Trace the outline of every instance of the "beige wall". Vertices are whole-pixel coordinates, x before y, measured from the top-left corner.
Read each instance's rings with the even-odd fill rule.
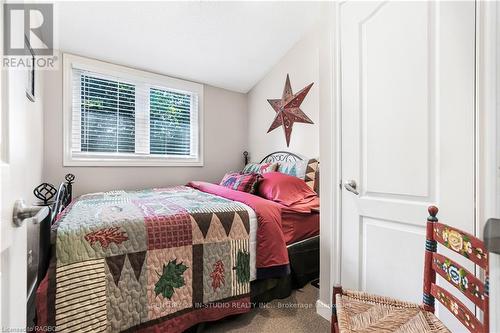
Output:
[[[114,189],[135,189],[173,185],[184,184],[191,180],[203,180],[213,182],[220,181],[225,172],[242,169],[243,160],[242,152],[247,149],[247,114],[246,95],[206,85],[204,89],[204,167],[63,167],[62,88],[62,71],[46,72],[45,81],[45,111],[44,123],[45,127],[44,146],[44,180],[56,184],[60,183],[66,173],[73,173],[76,177],[74,188],[75,195]]]
[[[320,28],[315,28],[307,34],[273,67],[271,71],[252,88],[248,94],[249,136],[249,153],[252,161],[258,161],[267,154],[279,150],[287,150],[309,157],[319,157],[319,151],[319,38],[318,33]],[[289,74],[293,92],[295,93],[309,84],[315,82],[302,104],[301,108],[315,124],[294,123],[289,147],[287,148],[284,132],[281,126],[269,133],[266,133],[275,116],[275,112],[266,99],[281,99],[287,73]]]
[[[317,307],[317,312],[328,320],[331,314],[331,289],[337,273],[337,263],[333,262],[336,251],[335,209],[337,198],[334,185],[337,177],[335,153],[336,143],[334,103],[333,102],[335,86],[333,68],[334,56],[333,52],[335,7],[330,3],[323,3],[323,15],[317,27],[304,36],[272,69],[269,73],[254,86],[248,94],[249,138],[249,150],[252,161],[258,161],[268,153],[278,150],[286,150],[309,157],[320,157],[321,178],[320,259],[320,277],[321,285]],[[286,141],[281,127],[269,133],[267,131],[276,114],[267,101],[267,99],[281,98],[287,72],[290,76],[292,89],[295,93],[313,81],[315,83],[300,107],[313,121],[315,125],[295,123],[293,129],[290,146],[286,148]]]

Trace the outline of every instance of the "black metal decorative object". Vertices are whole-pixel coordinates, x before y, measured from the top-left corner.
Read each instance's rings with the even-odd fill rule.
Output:
[[[53,211],[53,219],[55,220],[58,214],[62,212],[72,201],[72,185],[76,177],[72,174],[67,174],[65,177],[66,182],[61,183],[57,195]]]
[[[34,196],[40,200],[42,200],[37,204],[40,205],[49,206],[51,209],[51,221],[53,221],[60,212],[71,202],[72,198],[72,184],[74,183],[75,177],[73,174],[67,174],[65,177],[65,182],[61,183],[58,189],[55,188],[54,185],[47,183],[43,183],[37,186],[33,191]]]
[[[45,206],[49,205],[53,202],[52,200],[57,193],[57,191],[55,187],[51,184],[47,183],[43,183],[39,185],[33,190],[33,191],[34,196],[42,202],[38,203],[39,204]]]
[[[268,155],[262,159],[260,163],[264,163],[283,162],[295,162],[301,160],[303,160],[303,158],[293,153],[285,151],[277,151]]]
[[[68,183],[73,183],[75,179],[75,176],[73,174],[69,173],[70,174],[66,174],[65,179]]]
[[[249,154],[248,151],[244,151],[243,153],[245,166],[247,165],[249,161],[249,156],[248,158]]]
[[[68,202],[71,202],[72,198],[72,185],[76,177],[75,176],[74,174],[68,173],[65,177],[66,183],[67,181],[68,193]]]

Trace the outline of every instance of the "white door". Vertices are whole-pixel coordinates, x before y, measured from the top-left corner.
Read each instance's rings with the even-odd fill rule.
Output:
[[[14,69],[6,70],[2,69],[0,77],[0,232],[0,328],[7,330],[17,330],[26,328],[27,275],[27,231],[30,226],[26,223],[20,227],[15,227],[12,222],[12,213],[15,201],[22,198],[28,203],[34,202],[32,189],[41,182],[42,161],[43,153],[43,122],[42,103],[40,86],[42,73],[38,72],[35,77],[36,89],[36,102],[30,102],[26,97],[26,84],[27,74],[25,70]],[[3,17],[3,1],[0,1],[0,17]],[[0,43],[0,51],[3,56],[3,39]],[[0,26],[0,36],[3,36],[3,22]]]
[[[428,205],[436,204],[440,210],[438,216],[443,222],[474,233],[474,70],[475,2],[390,2],[346,2],[340,5],[340,23],[342,142],[342,244],[341,281],[343,286],[420,303],[422,298],[425,227]],[[356,182],[358,194],[348,191],[344,185],[349,180]],[[451,327],[456,323],[445,319]]]

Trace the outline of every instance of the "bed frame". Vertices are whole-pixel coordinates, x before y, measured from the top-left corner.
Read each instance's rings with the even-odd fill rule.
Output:
[[[36,291],[39,285],[44,278],[47,272],[51,255],[51,227],[58,215],[72,202],[72,185],[75,179],[74,174],[67,174],[64,180],[57,189],[51,184],[47,183],[43,183],[37,186],[33,191],[34,196],[41,201],[33,204],[39,206],[46,206],[51,210],[46,218],[38,224],[29,229],[28,240],[28,251],[32,251],[37,255],[33,256],[34,260],[27,260],[28,265],[27,272],[34,272],[33,277],[30,273],[28,276],[28,286],[34,286],[33,289],[28,290],[27,311],[27,328],[34,328],[35,322],[35,303]],[[38,249],[37,253],[35,249]]]
[[[38,281],[42,280],[47,270],[50,257],[50,231],[52,223],[56,220],[57,216],[72,202],[72,185],[75,179],[74,174],[67,174],[65,177],[65,181],[61,183],[57,190],[52,184],[46,183],[42,183],[34,189],[33,193],[40,201],[34,204],[40,206],[47,206],[50,210],[50,214],[40,223],[39,236],[39,248],[40,248],[38,264]]]

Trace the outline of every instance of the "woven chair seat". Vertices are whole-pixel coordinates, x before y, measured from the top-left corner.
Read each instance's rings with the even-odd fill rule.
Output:
[[[401,301],[387,297],[383,297],[355,291],[344,290],[343,293],[336,296],[337,315],[339,331],[343,333],[360,333],[377,332],[381,333],[388,332],[407,333],[442,332],[451,333],[439,320],[433,313],[426,311],[419,305],[413,303]]]

